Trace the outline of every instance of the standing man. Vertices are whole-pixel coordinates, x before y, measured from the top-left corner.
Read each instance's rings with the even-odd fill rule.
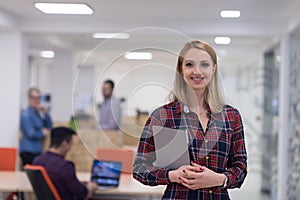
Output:
[[[120,126],[121,122],[121,110],[120,101],[113,96],[114,84],[115,83],[111,80],[106,80],[103,85],[102,89],[102,93],[104,98],[104,101],[101,106],[99,116],[100,120],[99,125],[100,123],[100,128],[105,131],[108,130],[118,130]]]
[[[47,109],[42,105],[40,104],[41,96],[41,91],[37,88],[33,87],[28,90],[28,99],[29,105],[26,109],[22,111],[21,116],[21,121],[20,123],[22,135],[20,146],[20,156],[22,160],[23,166],[27,164],[31,164],[34,158],[42,153],[42,141],[45,136],[49,134],[52,127],[52,121]]]
[[[83,199],[89,199],[92,195],[97,186],[97,184],[93,182],[81,183],[77,178],[74,163],[65,159],[66,154],[69,152],[73,144],[73,140],[72,136],[76,133],[72,129],[64,127],[58,127],[52,129],[51,133],[51,137],[50,148],[47,152],[35,158],[32,165],[39,165],[43,166],[46,170],[49,176],[56,188],[62,200]]]

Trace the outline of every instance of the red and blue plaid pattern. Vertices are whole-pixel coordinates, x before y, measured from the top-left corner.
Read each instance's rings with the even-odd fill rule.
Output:
[[[227,188],[238,188],[241,186],[247,174],[247,155],[245,147],[244,132],[241,117],[237,109],[230,106],[225,106],[222,113],[213,114],[209,111],[209,119],[208,126],[204,132],[196,114],[191,111],[176,99],[175,101],[156,109],[151,115],[147,121],[141,136],[135,161],[133,174],[134,178],[144,184],[153,186],[156,185],[163,185],[167,184],[167,188],[162,199],[176,199],[225,200],[229,199]],[[168,177],[168,172],[172,169],[166,168],[158,168],[153,165],[156,158],[152,127],[153,125],[176,129],[187,130],[189,137],[189,150],[191,161],[208,168],[218,173],[223,173],[227,176],[228,180],[226,188],[220,187],[207,188],[195,190],[191,190],[180,184],[176,183],[171,183]]]

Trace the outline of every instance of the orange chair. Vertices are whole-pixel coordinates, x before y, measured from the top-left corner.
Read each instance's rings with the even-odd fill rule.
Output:
[[[28,177],[38,200],[61,200],[61,199],[54,185],[49,177],[47,172],[43,166],[34,166],[28,164],[24,166],[24,170],[26,173]]]
[[[17,148],[11,148],[1,147],[0,150],[0,170],[10,171],[14,171],[16,168]]]
[[[15,148],[4,147],[0,147],[0,171],[15,171],[16,167],[17,151],[17,149]],[[6,200],[12,200],[16,194],[16,192],[11,192],[6,198]]]
[[[122,172],[125,173],[132,173],[133,171],[133,165],[134,155],[133,151],[129,150],[121,149],[116,149],[102,148],[98,148],[96,154],[97,159],[101,160],[116,161],[122,162]]]

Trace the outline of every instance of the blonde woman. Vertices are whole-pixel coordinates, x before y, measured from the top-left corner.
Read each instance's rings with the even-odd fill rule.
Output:
[[[171,103],[158,108],[150,116],[145,125],[140,141],[134,165],[134,170],[133,174],[134,178],[146,185],[168,185],[161,199],[206,199],[223,200],[230,199],[227,190],[233,188],[240,188],[247,174],[247,156],[245,145],[243,126],[241,117],[237,109],[225,104],[224,100],[219,88],[218,81],[218,70],[217,57],[213,48],[206,42],[196,40],[186,43],[183,47],[178,58],[174,88],[170,96]],[[175,169],[167,167],[157,167],[154,163],[156,159],[155,148],[155,144],[153,138],[153,126],[160,126],[166,128],[185,130],[188,134],[189,138],[189,144],[188,149],[191,161],[190,164],[181,166]]]

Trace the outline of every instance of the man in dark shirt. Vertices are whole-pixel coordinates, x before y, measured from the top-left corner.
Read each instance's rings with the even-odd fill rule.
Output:
[[[62,127],[58,127],[51,130],[51,138],[50,149],[45,153],[35,158],[32,165],[41,165],[45,168],[56,188],[61,198],[65,200],[82,199],[87,199],[91,197],[94,190],[96,189],[97,185],[96,183],[92,182],[83,183],[78,180],[76,176],[75,167],[74,163],[65,159],[66,155],[71,148],[73,143],[72,137],[75,133],[74,131],[68,128]]]

